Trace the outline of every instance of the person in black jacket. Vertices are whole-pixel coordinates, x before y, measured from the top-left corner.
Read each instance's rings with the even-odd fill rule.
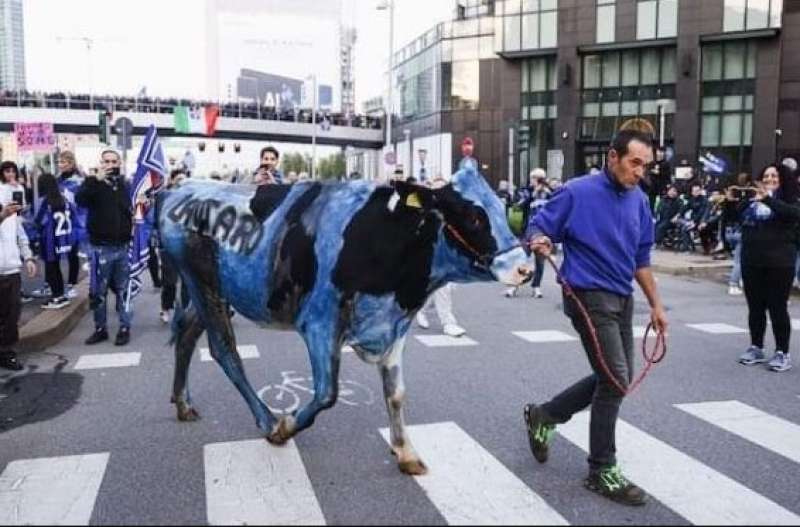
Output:
[[[793,171],[786,166],[768,165],[758,176],[756,189],[751,200],[743,202],[740,208],[742,220],[742,276],[749,313],[749,325],[751,345],[739,359],[740,364],[749,365],[767,362],[764,350],[764,338],[766,330],[766,313],[769,312],[777,350],[767,364],[772,371],[781,372],[791,368],[789,344],[792,329],[788,309],[788,301],[794,275],[794,267],[797,256],[798,226],[800,219],[800,187]]]
[[[105,150],[101,156],[101,168],[96,177],[87,177],[77,193],[76,203],[88,210],[88,228],[91,245],[90,257],[91,269],[90,304],[94,312],[95,331],[86,341],[87,346],[108,340],[106,321],[107,313],[106,298],[110,286],[116,296],[116,309],[119,314],[120,326],[115,342],[119,347],[129,342],[133,312],[129,289],[130,269],[128,255],[129,243],[132,237],[132,209],[129,187],[120,172],[120,157],[114,150]]]

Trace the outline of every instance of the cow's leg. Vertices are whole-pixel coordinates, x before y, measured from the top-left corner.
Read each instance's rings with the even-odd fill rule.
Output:
[[[307,345],[312,369],[314,394],[312,400],[306,405],[294,412],[292,416],[285,416],[281,418],[277,427],[267,438],[271,443],[282,444],[299,432],[311,426],[320,411],[330,408],[335,404],[338,393],[338,376],[341,353],[341,342],[335,324],[316,323],[310,324],[300,331]]]
[[[403,472],[410,475],[421,475],[427,473],[427,468],[414,449],[406,432],[404,411],[405,393],[402,366],[402,360],[405,344],[406,336],[404,335],[396,340],[388,354],[382,359],[378,366],[382,378],[384,395],[389,417],[391,446],[393,454],[397,457],[399,469]]]
[[[193,407],[188,387],[188,370],[198,340],[204,331],[204,327],[197,313],[193,309],[184,313],[174,322],[176,326],[175,343],[175,368],[172,401],[176,406],[177,412],[178,421],[194,421],[200,418],[198,412]]]

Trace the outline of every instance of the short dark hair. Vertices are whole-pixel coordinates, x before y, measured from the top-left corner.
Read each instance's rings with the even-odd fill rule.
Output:
[[[652,138],[649,134],[636,130],[626,129],[617,133],[611,144],[611,149],[616,151],[620,158],[625,156],[628,152],[630,143],[634,141],[640,142],[650,148],[654,147]]]
[[[106,149],[101,152],[100,158],[107,154],[112,154],[116,156],[117,158],[121,160],[121,156],[119,152],[113,149]]]
[[[270,152],[274,154],[276,158],[280,159],[280,155],[278,150],[274,147],[270,145],[263,148],[260,153],[259,159],[264,158],[262,157],[266,154],[264,153]]]

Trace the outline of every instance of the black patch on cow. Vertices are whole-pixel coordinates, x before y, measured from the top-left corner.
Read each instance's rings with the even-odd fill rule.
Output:
[[[267,304],[273,319],[277,322],[289,324],[293,322],[303,298],[313,289],[317,271],[317,261],[314,251],[315,235],[307,233],[302,223],[303,214],[309,209],[320,194],[323,185],[312,183],[290,208],[285,217],[285,228],[277,246],[274,262],[272,287],[270,288],[271,294]]]
[[[219,277],[218,272],[218,247],[216,241],[206,235],[190,232],[186,236],[185,259],[192,274],[200,287],[205,291],[220,291]]]
[[[257,187],[255,196],[251,199],[250,208],[256,218],[263,223],[282,203],[292,188],[292,185],[272,184],[267,185],[261,185]]]
[[[395,294],[397,302],[403,309],[410,310],[421,307],[427,296],[434,246],[441,223],[436,213],[400,205],[393,212],[388,210],[388,202],[394,192],[392,188],[381,187],[375,190],[367,203],[354,216],[344,232],[344,243],[333,274],[333,283],[349,297],[358,292],[374,295]]]

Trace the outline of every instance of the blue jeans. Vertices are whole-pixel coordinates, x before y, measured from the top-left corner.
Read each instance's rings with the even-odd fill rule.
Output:
[[[129,298],[129,281],[130,271],[128,255],[128,244],[122,245],[92,245],[89,254],[91,265],[90,306],[93,310],[95,324],[96,328],[106,328],[107,320],[107,294],[110,287],[116,296],[116,310],[119,315],[120,328],[130,328],[133,316],[133,306]]]

